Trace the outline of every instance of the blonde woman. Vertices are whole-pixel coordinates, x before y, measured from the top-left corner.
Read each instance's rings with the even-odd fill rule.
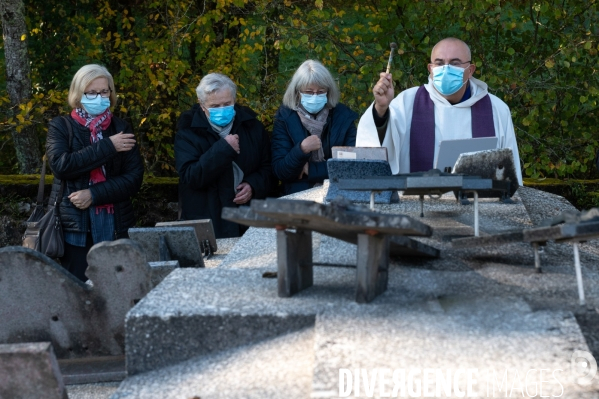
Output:
[[[50,123],[46,143],[46,151],[54,179],[49,203],[53,204],[64,181],[64,190],[58,203],[65,240],[65,254],[60,260],[62,265],[76,277],[85,282],[86,256],[92,244],[127,237],[127,231],[135,222],[131,199],[138,191],[141,185],[144,171],[142,162],[131,127],[123,120],[113,115],[110,110],[116,103],[117,98],[113,78],[106,68],[91,63],[79,69],[74,76],[68,93],[68,103],[73,109],[68,116],[54,118]]]

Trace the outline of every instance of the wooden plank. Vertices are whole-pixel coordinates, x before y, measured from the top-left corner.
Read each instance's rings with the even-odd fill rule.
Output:
[[[310,231],[304,230],[299,230],[295,232],[284,230],[278,230],[277,235],[278,297],[290,297],[299,292],[313,285],[312,246],[312,235]]]
[[[393,235],[432,236],[432,228],[424,223],[405,215],[397,214],[385,214],[374,212],[362,207],[349,206],[327,205],[306,201],[283,200],[268,199],[263,201],[258,200],[252,201],[252,210],[261,215],[286,225],[298,228],[307,228],[327,234],[336,231],[344,231],[355,234],[360,234],[368,230],[375,230],[381,233]]]
[[[389,249],[389,241],[388,236],[379,234],[374,236],[366,234],[358,234],[358,240],[356,286],[356,302],[361,303],[366,303],[370,302],[387,289],[388,279]]]

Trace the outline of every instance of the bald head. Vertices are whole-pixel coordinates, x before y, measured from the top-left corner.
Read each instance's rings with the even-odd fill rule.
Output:
[[[431,61],[428,67],[430,79],[433,79],[434,73],[433,69],[438,68],[438,71],[443,75],[444,65],[450,65],[464,70],[462,78],[463,83],[461,88],[456,92],[451,94],[445,95],[441,93],[450,103],[454,104],[460,101],[468,86],[466,83],[473,75],[476,68],[475,64],[471,64],[471,53],[467,44],[461,40],[456,38],[446,38],[437,43],[433,48],[431,54]]]
[[[456,38],[445,38],[437,43],[433,48],[431,54],[431,63],[437,63],[437,61],[441,61],[445,64],[447,64],[454,60],[458,59],[462,62],[471,62],[471,53],[467,44],[461,40]]]

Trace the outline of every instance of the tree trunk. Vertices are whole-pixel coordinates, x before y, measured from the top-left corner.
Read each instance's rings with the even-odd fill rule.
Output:
[[[276,78],[278,74],[279,66],[279,51],[275,45],[279,34],[274,23],[278,18],[280,14],[280,4],[277,2],[273,2],[266,17],[267,26],[266,31],[266,40],[265,47],[262,53],[263,58],[262,63],[262,73],[259,92],[260,97],[263,101],[263,109],[266,110],[269,103],[276,102],[273,98],[280,97],[276,85]]]
[[[11,105],[12,114],[16,115],[19,111],[19,105],[28,101],[31,95],[30,69],[26,38],[28,33],[25,21],[24,5],[22,0],[0,0],[0,11],[3,30],[4,47],[7,79],[6,85]],[[20,173],[25,174],[37,173],[41,165],[41,157],[38,137],[33,126],[26,126],[19,133],[13,128],[12,135]]]

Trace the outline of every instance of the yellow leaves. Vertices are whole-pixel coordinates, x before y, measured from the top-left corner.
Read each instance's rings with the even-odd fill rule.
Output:
[[[142,119],[139,124],[139,127],[141,127],[141,125],[148,119],[145,117],[143,118]]]
[[[315,3],[316,8],[318,8],[320,10],[324,9],[323,8],[323,0],[316,0]]]
[[[25,34],[23,34],[20,39],[21,41],[25,41],[27,37],[27,35]]]
[[[553,68],[555,66],[555,62],[551,59],[549,59],[545,61],[545,66],[549,69]]]

